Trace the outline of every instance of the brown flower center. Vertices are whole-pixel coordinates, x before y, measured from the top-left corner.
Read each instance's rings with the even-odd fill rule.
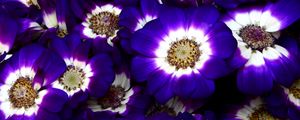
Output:
[[[157,113],[164,113],[162,112],[166,113],[171,116],[176,116],[177,114],[174,109],[175,108],[171,108],[165,105],[162,105],[156,104],[151,107],[150,108],[147,112],[147,116],[150,116]]]
[[[110,37],[115,35],[115,31],[119,28],[118,24],[119,18],[118,16],[110,12],[99,12],[101,13],[92,16],[89,20],[90,24],[89,28],[92,29],[93,32],[98,35],[105,35],[106,37]]]
[[[82,69],[79,68],[71,65],[69,66],[68,66],[66,71],[65,72],[62,76],[62,77],[59,78],[59,83],[63,85],[65,90],[69,91],[76,90],[78,88],[82,88],[80,87],[84,84],[85,74]]]
[[[176,66],[176,69],[181,69],[179,68],[185,69],[189,67],[194,67],[196,62],[198,61],[201,54],[201,52],[199,49],[199,45],[193,40],[188,39],[184,39],[171,43],[171,46],[169,50],[168,51],[167,60],[171,66]]]
[[[239,35],[242,39],[248,46],[249,47],[255,50],[262,50],[267,47],[269,47],[273,45],[274,40],[272,36],[269,32],[265,31],[265,28],[259,27],[261,26],[253,25],[249,25],[247,26],[246,26],[240,30],[240,34]]]
[[[276,118],[269,113],[266,109],[262,107],[263,108],[256,109],[249,117],[250,120],[280,120]]]
[[[112,107],[110,108],[114,109],[121,106],[121,102],[125,100],[125,98],[124,98],[126,93],[125,89],[119,86],[111,86],[109,90],[104,97],[99,98],[97,101],[100,106],[104,109]]]
[[[300,80],[296,80],[293,85],[289,88],[289,93],[291,93],[295,98],[300,99],[300,87],[299,89],[300,84]]]
[[[35,99],[38,97],[37,92],[32,86],[32,81],[27,78],[22,77],[16,80],[16,81],[9,90],[9,100],[14,108],[29,108],[35,104]]]

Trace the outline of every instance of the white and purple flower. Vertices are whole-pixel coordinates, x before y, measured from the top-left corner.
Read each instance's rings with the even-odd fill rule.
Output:
[[[231,65],[236,68],[241,68],[238,72],[237,82],[239,90],[248,94],[260,95],[271,90],[273,86],[273,81],[285,86],[290,86],[295,78],[296,79],[299,74],[299,61],[297,57],[290,48],[277,44],[281,41],[285,41],[288,42],[288,40],[281,38],[278,39],[278,35],[281,30],[287,27],[299,18],[299,8],[300,2],[297,0],[291,0],[287,1],[283,0],[279,0],[277,3],[269,4],[264,7],[257,7],[233,11],[228,13],[224,20],[226,24],[231,30],[238,43],[238,49],[231,61]]]
[[[228,67],[224,59],[228,58],[232,55],[236,48],[236,43],[229,28],[222,22],[218,22],[219,14],[215,8],[211,6],[202,6],[197,8],[185,9],[174,8],[168,7],[162,10],[158,16],[158,18],[148,23],[141,29],[135,32],[131,40],[131,45],[134,51],[138,54],[132,61],[132,70],[133,76],[138,82],[148,81],[147,86],[148,91],[155,96],[158,101],[165,102],[174,96],[177,95],[181,97],[202,98],[206,97],[212,94],[215,88],[213,80],[228,73]]]

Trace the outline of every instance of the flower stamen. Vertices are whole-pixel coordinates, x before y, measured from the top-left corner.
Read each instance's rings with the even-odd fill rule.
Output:
[[[35,99],[38,97],[37,92],[32,86],[32,81],[28,78],[20,77],[20,78],[15,81],[15,82],[9,90],[9,100],[13,107],[16,108],[29,108],[35,104]]]
[[[243,42],[245,42],[248,46],[249,47],[255,50],[260,50],[260,51],[264,49],[273,45],[274,41],[274,40],[271,34],[265,30],[266,29],[256,25],[248,25],[241,29],[240,30],[239,36],[242,38]]]
[[[172,43],[171,42],[171,46],[169,50],[168,51],[167,60],[169,63],[171,65],[176,67],[176,69],[181,69],[179,68],[185,69],[189,67],[194,67],[196,62],[197,62],[201,54],[201,52],[199,49],[199,45],[194,40],[190,40],[190,39],[185,38]]]
[[[249,117],[249,120],[280,120],[276,118],[271,115],[265,108],[261,107],[262,108],[259,108],[255,110],[254,111]]]
[[[119,86],[113,86],[115,85],[111,86],[109,90],[104,97],[102,97],[97,100],[98,104],[103,108],[101,109],[105,109],[110,108],[115,109],[121,106],[121,102],[125,100],[125,98],[124,98],[126,94],[126,93],[125,89]]]
[[[89,20],[90,24],[89,28],[92,29],[93,32],[98,35],[105,35],[107,37],[113,36],[115,35],[115,31],[119,28],[118,23],[119,19],[118,16],[110,12],[108,12],[104,11],[106,12],[101,12],[97,14],[92,16]]]
[[[63,75],[63,76],[59,78],[59,83],[63,85],[65,90],[69,91],[69,92],[73,90],[77,90],[75,89],[81,88],[81,87],[84,83],[85,74],[82,69],[79,68],[71,65],[69,66],[68,66],[66,71]]]

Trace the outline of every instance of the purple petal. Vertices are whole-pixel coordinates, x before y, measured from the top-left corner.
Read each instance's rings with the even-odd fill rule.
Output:
[[[209,56],[211,57],[205,62],[203,67],[198,71],[202,74],[203,74],[204,77],[211,79],[215,79],[223,76],[229,73],[229,67],[224,60],[221,59],[213,56]]]
[[[131,47],[138,53],[139,53],[144,56],[152,57],[156,57],[155,51],[159,46],[160,41],[162,41],[164,36],[166,32],[162,26],[164,25],[158,21],[154,21],[156,20],[153,21],[148,23],[143,29],[139,30],[133,34],[133,36],[131,40]]]
[[[138,56],[134,58],[133,59],[131,63],[131,70],[132,74],[136,81],[141,82],[142,82],[148,79],[149,76],[150,78],[150,74],[155,71],[158,67],[156,66],[155,59],[147,58]]]
[[[98,97],[103,96],[108,89],[111,84],[115,78],[115,74],[113,68],[112,60],[111,60],[110,56],[109,56],[105,54],[98,54],[91,59],[89,63],[92,69],[93,75],[94,76],[90,77],[90,81],[88,89],[90,94],[93,96]]]
[[[197,86],[194,92],[193,92],[191,97],[194,98],[198,99],[199,98],[205,98],[211,95],[215,90],[215,85],[213,81],[211,80],[206,79],[199,75],[196,76],[198,77],[194,80],[196,81],[195,85]]]
[[[260,66],[249,66],[245,67],[238,72],[237,81],[238,89],[244,93],[256,95],[260,95],[267,92],[271,90],[273,85],[273,79],[271,71],[265,66],[264,65]]]
[[[58,89],[52,88],[48,88],[47,90],[47,94],[44,96],[40,105],[40,107],[41,107],[46,110],[53,112],[59,112],[61,110],[68,99],[68,95],[63,91]]]
[[[298,0],[287,0],[289,1],[283,0],[279,0],[279,1],[272,5],[267,10],[271,11],[271,14],[277,18],[280,22],[281,24],[280,28],[283,29],[287,27],[294,22],[300,17],[299,13],[300,11],[300,1]]]
[[[187,12],[187,16],[189,21],[189,26],[192,26],[196,28],[200,29],[204,31],[204,33],[207,33],[214,24],[215,23],[216,23],[219,18],[220,15],[216,8],[212,6],[200,6],[202,7],[195,8],[191,8],[186,11]]]
[[[237,42],[232,35],[232,34],[231,30],[223,23],[219,22],[213,26],[208,34],[209,38],[208,42],[210,43],[210,47],[212,50],[213,57],[214,56],[222,58],[227,58],[233,55],[233,54],[237,47]]]
[[[45,109],[39,109],[37,115],[35,119],[38,120],[60,120],[59,116],[57,114],[50,112]],[[54,105],[55,107],[55,104]]]

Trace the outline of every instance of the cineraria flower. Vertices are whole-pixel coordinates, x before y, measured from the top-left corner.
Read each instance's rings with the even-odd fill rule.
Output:
[[[237,81],[238,87],[241,91],[245,93],[259,95],[271,90],[273,85],[274,80],[279,83],[285,86],[289,86],[296,77],[297,73],[299,70],[299,64],[297,60],[295,55],[287,48],[283,47],[276,43],[284,39],[277,39],[275,34],[277,33],[291,24],[300,17],[299,13],[300,11],[299,4],[300,6],[300,1],[296,0],[290,0],[288,1],[282,0],[274,4],[270,4],[263,8],[253,8],[230,12],[225,18],[225,22],[232,31],[233,35],[236,39],[238,43],[238,49],[235,54],[231,61],[232,66],[238,68],[242,67],[238,73]]]
[[[23,48],[19,51],[13,54],[13,56],[4,63],[0,72],[1,79],[0,86],[0,119],[39,119],[47,117],[57,119],[57,112],[59,112],[64,104],[67,100],[67,94],[60,90],[50,87],[49,85],[51,82],[52,76],[56,76],[58,72],[59,73],[63,72],[62,69],[55,69],[62,64],[56,61],[58,57],[54,54],[50,52],[46,49],[38,45],[33,44]]]
[[[132,61],[132,72],[137,81],[141,82],[148,80],[147,88],[150,93],[154,95],[159,102],[163,103],[167,101],[175,95],[182,97],[201,98],[207,97],[213,93],[215,88],[213,80],[228,73],[228,67],[224,60],[225,59],[232,55],[236,48],[236,42],[233,37],[231,31],[227,28],[225,24],[221,22],[217,22],[219,15],[218,11],[213,6],[200,6],[202,7],[187,9],[171,8],[167,8],[161,11],[158,18],[148,23],[134,34],[131,40],[131,46],[138,54]]]
[[[12,49],[14,43],[18,30],[18,28],[17,21],[11,18],[5,11],[1,11],[0,14],[0,23],[6,23],[4,24],[0,24],[0,62],[5,58],[7,53]]]
[[[88,93],[93,96],[98,97],[103,96],[108,89],[110,84],[113,82],[115,75],[111,58],[109,55],[102,53],[103,54],[98,54],[89,59],[88,56],[90,48],[90,43],[87,41],[82,41],[78,35],[74,34],[67,35],[68,38],[64,39],[57,38],[52,40],[50,44],[50,48],[52,48],[55,52],[59,54],[64,61],[65,65],[64,67],[66,68],[63,74],[62,74],[55,79],[57,80],[53,82],[52,87],[62,90],[67,93],[73,103],[74,101],[77,105],[78,99],[73,98],[73,96],[82,97],[86,97]]]
[[[122,27],[124,27],[124,29],[121,29],[120,32],[119,36],[122,37],[121,44],[124,49],[130,52],[131,50],[129,41],[133,33],[138,30],[144,27],[144,25],[150,21],[157,18],[158,12],[160,8],[159,2],[155,0],[141,0],[140,2],[140,6],[138,7],[130,7],[124,8],[120,14],[119,26]]]
[[[97,98],[91,98],[88,102],[88,107],[94,112],[94,116],[100,116],[104,114],[108,115],[106,116],[111,116],[111,118],[116,117],[114,116],[118,114],[124,116],[131,113],[134,109],[141,109],[142,111],[143,106],[145,106],[142,101],[137,102],[140,92],[141,94],[141,91],[139,87],[131,87],[130,82],[130,78],[126,75],[125,71],[121,73],[116,75],[114,82],[112,84],[109,89],[103,97]]]
[[[223,119],[226,120],[278,120],[280,119],[273,116],[273,115],[269,113],[268,109],[265,105],[265,104],[262,100],[262,99],[258,97],[259,98],[257,98],[250,100],[250,102],[246,104],[244,104],[234,109],[225,115]]]
[[[119,24],[118,26],[119,19],[119,15],[121,12],[121,8],[118,6],[114,4],[101,4],[91,3],[92,8],[84,8],[89,10],[85,11],[83,12],[85,12],[83,16],[80,16],[83,22],[81,24],[78,28],[78,29],[84,38],[90,39],[94,39],[99,38],[106,41],[109,45],[113,46],[113,44],[112,40],[116,37],[117,33],[119,30]],[[76,8],[75,4],[74,6],[73,4],[73,8]],[[75,9],[79,11],[80,8]]]
[[[246,4],[256,4],[263,3],[269,1],[269,2],[273,0],[211,0],[213,1],[218,5],[227,9],[232,9],[237,8],[241,5]]]

